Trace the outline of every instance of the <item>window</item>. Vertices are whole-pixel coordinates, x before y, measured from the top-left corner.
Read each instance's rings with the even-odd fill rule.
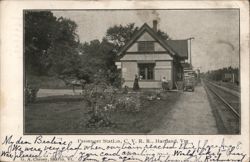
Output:
[[[148,63],[146,64],[138,64],[139,69],[139,73],[140,79],[145,80],[153,80],[154,78],[154,68],[155,64],[153,63]]]
[[[143,42],[138,42],[138,51],[145,51],[143,52],[148,51],[154,51],[154,42],[146,41],[141,41]]]

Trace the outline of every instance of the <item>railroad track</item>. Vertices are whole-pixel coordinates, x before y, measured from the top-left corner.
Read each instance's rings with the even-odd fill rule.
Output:
[[[236,86],[235,84],[228,82],[214,81],[212,82],[223,87],[233,90],[233,91],[240,92],[240,86]]]
[[[226,89],[222,88],[224,87],[220,88],[219,85],[215,85],[212,83],[208,81],[205,81],[207,88],[216,96],[217,96],[220,101],[222,101],[227,108],[231,110],[231,111],[236,117],[240,118],[240,98],[239,96],[232,93],[227,93],[229,92],[224,90]]]
[[[208,83],[213,85],[213,86],[218,88],[224,91],[233,95],[237,97],[240,97],[240,92],[239,91],[232,88],[229,88],[223,85],[221,85],[215,82],[208,81],[206,82],[210,82]]]
[[[222,87],[222,88],[218,85],[216,85],[206,80],[203,80],[203,85],[207,93],[211,108],[215,118],[218,131],[219,134],[239,134],[241,129],[240,123],[241,119],[240,110],[240,94],[239,96],[229,92]]]

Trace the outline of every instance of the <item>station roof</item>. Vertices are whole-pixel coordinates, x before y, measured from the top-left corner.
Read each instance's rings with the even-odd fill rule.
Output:
[[[183,58],[187,59],[188,57],[188,44],[187,40],[167,40],[165,41],[167,45],[168,44],[177,54],[179,56],[182,58]]]
[[[178,57],[186,59],[188,58],[188,40],[166,40],[162,39],[152,28],[151,29],[147,23],[144,23],[140,29],[134,34],[130,41],[127,42],[121,49],[117,54],[121,56],[134,42],[146,31],[157,41],[162,45],[162,47],[166,49],[166,51],[171,52],[169,53],[173,56],[174,55],[180,56]]]

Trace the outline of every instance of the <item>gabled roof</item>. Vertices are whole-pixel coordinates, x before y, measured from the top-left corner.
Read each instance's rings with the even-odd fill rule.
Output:
[[[143,33],[147,31],[151,36],[161,44],[164,49],[169,52],[172,56],[175,55],[176,55],[182,58],[188,58],[188,41],[186,40],[164,40],[160,37],[158,35],[152,28],[151,29],[147,23],[144,23],[142,27],[136,32],[129,42],[124,45],[118,53],[120,56],[138,39]]]
[[[151,28],[149,26],[147,23],[144,23],[143,25],[134,35],[129,42],[124,45],[118,53],[118,55],[120,55],[128,49],[142,34],[146,31],[155,39],[162,45],[162,47],[166,49],[171,55],[175,55],[175,53],[171,48],[169,45],[167,45],[165,41],[158,36],[156,32]]]
[[[166,42],[178,55],[179,56],[182,58],[186,58],[187,60],[188,56],[188,40],[166,40]]]

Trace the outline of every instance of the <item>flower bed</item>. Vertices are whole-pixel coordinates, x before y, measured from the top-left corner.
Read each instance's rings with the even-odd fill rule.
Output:
[[[111,116],[113,112],[117,112],[117,111],[121,112],[123,111],[132,112],[136,112],[140,111],[140,94],[138,93],[124,94],[120,92],[116,89],[110,86],[107,86],[103,84],[99,85],[88,85],[86,89],[85,89],[83,93],[84,99],[87,102],[90,109],[91,116],[87,124],[88,127],[98,127],[103,126],[107,127],[116,125],[111,120]]]

